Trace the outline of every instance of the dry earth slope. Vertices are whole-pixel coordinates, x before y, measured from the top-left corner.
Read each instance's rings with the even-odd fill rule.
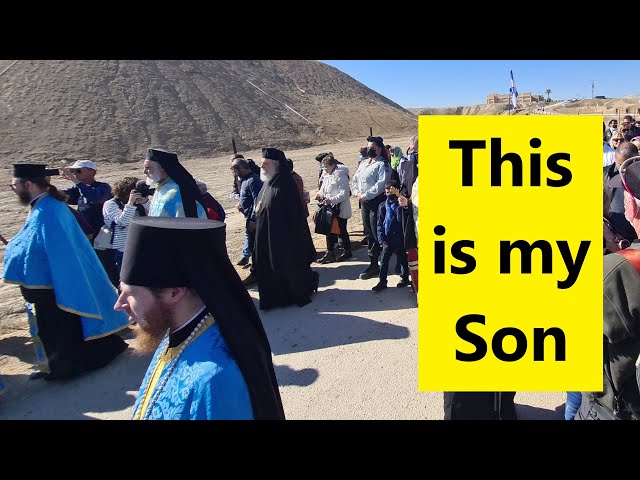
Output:
[[[0,71],[11,65],[0,78],[0,166],[22,161],[54,162],[89,157],[100,162],[127,162],[139,160],[148,146],[163,146],[179,153],[181,158],[204,158],[232,152],[232,137],[240,151],[246,151],[269,145],[287,150],[351,140],[368,135],[369,129],[382,136],[413,134],[418,121],[413,114],[335,68],[317,61],[225,60],[147,60],[96,60],[92,61],[20,60],[12,66],[13,61],[2,61]]]

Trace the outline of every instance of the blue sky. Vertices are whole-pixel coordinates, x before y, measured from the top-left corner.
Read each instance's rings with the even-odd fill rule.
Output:
[[[640,95],[640,61],[632,60],[424,60],[322,60],[322,62],[333,66],[386,97],[406,108],[419,107],[447,107],[465,105],[485,104],[488,93],[508,93],[510,85],[510,70],[512,70],[518,92],[529,92],[546,96],[545,91],[551,89],[551,99],[592,98],[592,81],[595,81],[594,94],[613,98],[629,95]]]

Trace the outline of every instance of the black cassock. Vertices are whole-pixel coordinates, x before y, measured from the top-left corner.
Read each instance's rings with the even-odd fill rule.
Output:
[[[294,304],[301,306],[308,304],[313,291],[318,288],[318,273],[311,270],[310,265],[317,257],[297,187],[289,171],[279,172],[270,182],[265,182],[255,205],[256,219],[255,256],[254,263],[257,276],[261,310]]]

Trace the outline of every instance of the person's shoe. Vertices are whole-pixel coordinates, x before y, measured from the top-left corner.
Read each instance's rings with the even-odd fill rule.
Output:
[[[345,250],[337,259],[336,261],[339,262],[345,261],[353,256],[351,250]]]
[[[318,291],[319,285],[319,273],[315,271],[313,271],[314,281],[314,287],[313,291],[316,292]]]
[[[334,251],[327,251],[324,256],[320,259],[319,258],[318,263],[323,264],[332,263],[336,261],[336,259]]]
[[[403,279],[396,285],[398,289],[399,288],[403,288],[409,285],[409,281]]]
[[[255,284],[257,281],[257,276],[253,273],[249,273],[251,274],[242,281],[242,282],[245,287]]]
[[[237,260],[236,265],[239,266],[244,266],[248,264],[250,259],[249,257],[242,257],[238,262]]]
[[[381,281],[373,287],[372,288],[373,291],[378,292],[382,291],[382,290],[387,288],[387,283]]]
[[[364,280],[376,277],[380,276],[379,275],[380,271],[378,266],[374,266],[376,267],[370,265],[369,268],[359,275],[359,278]]]
[[[45,378],[48,374],[44,372],[40,371],[34,371],[36,372],[32,372],[29,376],[29,380],[34,380],[42,378]]]

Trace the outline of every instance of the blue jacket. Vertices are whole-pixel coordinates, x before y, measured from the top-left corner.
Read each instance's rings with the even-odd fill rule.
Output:
[[[388,198],[383,202],[379,204],[377,218],[377,237],[381,246],[384,241],[392,248],[404,248],[404,238],[402,226],[402,207],[399,206],[397,199],[391,203]]]
[[[263,183],[258,174],[252,173],[250,175],[242,179],[240,190],[240,204],[245,218],[249,218],[252,214],[255,201],[262,187]]]

